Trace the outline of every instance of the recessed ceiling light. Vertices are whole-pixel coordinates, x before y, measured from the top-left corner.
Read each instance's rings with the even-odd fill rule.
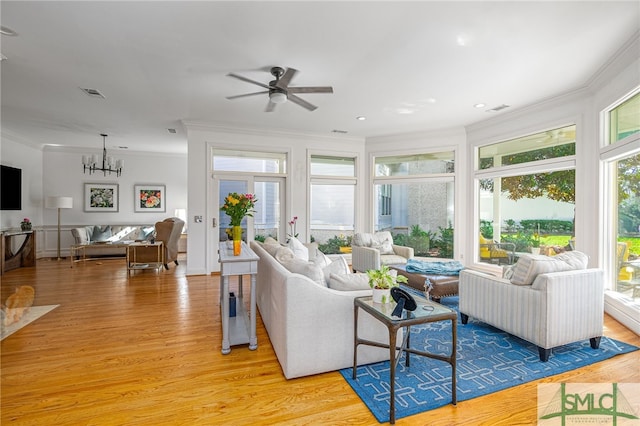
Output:
[[[3,61],[7,59],[8,58],[4,55],[0,53],[0,61]]]
[[[358,119],[356,120],[362,121],[366,120],[366,117],[364,116],[359,116],[355,118]]]
[[[18,34],[16,32],[9,28],[4,26],[0,26],[0,34],[10,36],[17,36]]]
[[[473,106],[476,108],[482,108],[486,106],[486,104],[482,103],[478,103]]]

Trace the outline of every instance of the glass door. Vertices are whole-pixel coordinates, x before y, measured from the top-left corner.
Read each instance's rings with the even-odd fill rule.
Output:
[[[284,214],[284,188],[285,178],[239,175],[214,176],[214,197],[215,203],[213,207],[215,228],[213,234],[213,251],[215,255],[214,272],[220,271],[220,267],[217,258],[218,250],[231,239],[230,230],[230,219],[220,208],[229,194],[234,192],[239,194],[250,193],[254,194],[257,200],[253,217],[245,217],[240,224],[243,230],[242,240],[248,242],[255,239],[261,241],[270,236],[282,242],[286,228],[283,222]]]

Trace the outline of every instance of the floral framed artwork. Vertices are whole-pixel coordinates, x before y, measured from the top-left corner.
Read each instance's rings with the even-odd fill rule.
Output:
[[[84,183],[84,212],[119,212],[119,184],[90,183]]]
[[[142,185],[134,185],[134,200],[135,212],[166,212],[166,192],[165,185],[153,185],[146,184]]]

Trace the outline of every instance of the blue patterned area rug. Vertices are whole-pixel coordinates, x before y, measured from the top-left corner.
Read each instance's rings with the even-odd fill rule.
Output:
[[[603,337],[598,350],[592,349],[588,340],[554,348],[548,362],[541,362],[535,345],[471,318],[467,324],[463,326],[458,318],[457,343],[457,398],[459,402],[495,392],[524,383],[572,370],[622,354],[638,350],[635,346]],[[451,403],[451,367],[448,363],[416,355],[411,355],[411,367],[404,367],[404,353],[396,368],[396,419],[402,418],[443,406]],[[341,374],[367,406],[379,422],[389,422],[389,361],[357,367],[357,380],[352,380],[352,367],[340,370]],[[451,351],[451,322],[446,321],[412,326],[411,347],[436,354],[449,355]],[[443,305],[458,310],[458,297],[442,298]]]

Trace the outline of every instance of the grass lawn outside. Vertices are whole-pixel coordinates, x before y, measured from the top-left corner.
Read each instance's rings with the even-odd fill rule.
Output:
[[[563,247],[567,245],[569,240],[572,237],[569,235],[542,235],[540,239],[541,241],[541,245],[552,246],[559,246]],[[628,242],[630,250],[630,254],[640,255],[640,237],[622,237],[618,238],[618,242]]]

